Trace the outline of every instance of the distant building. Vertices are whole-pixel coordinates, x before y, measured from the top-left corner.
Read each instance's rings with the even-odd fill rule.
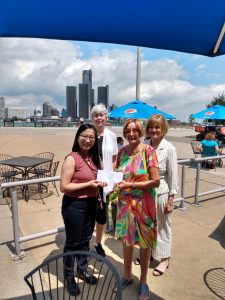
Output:
[[[50,112],[51,106],[48,102],[44,102],[43,105],[43,116],[46,117],[50,116]]]
[[[105,105],[107,109],[109,106],[109,85],[104,86],[106,87],[102,86],[98,87],[98,103],[101,103]]]
[[[49,115],[51,117],[57,117],[55,116],[59,117],[60,115],[60,113],[58,109],[52,106],[50,106]]]
[[[0,97],[0,109],[4,109],[5,107],[5,98],[4,97]]]
[[[62,108],[61,115],[62,118],[67,118],[67,110],[64,108]]]
[[[79,89],[81,88],[81,91],[79,90],[79,117],[80,117],[89,118],[90,116],[90,111],[91,109],[94,105],[94,89],[92,89],[92,71],[91,69],[89,70],[84,70],[82,73],[82,84],[79,84]],[[86,103],[87,105],[87,110],[88,112],[87,117],[85,115],[85,117],[81,114],[84,114],[84,110],[83,103]],[[83,98],[80,98],[80,94],[81,96]],[[80,106],[81,104],[81,108]]]
[[[73,119],[77,118],[77,88],[74,86],[67,86],[66,89],[66,103],[67,113],[67,117],[71,117]]]
[[[34,116],[41,117],[42,115],[42,110],[40,106],[37,106],[35,110],[34,111]]]
[[[90,106],[90,101],[89,103],[90,96],[90,92],[89,85],[87,84],[79,84],[79,117],[82,118],[87,119],[89,118]]]
[[[5,108],[6,112],[6,118],[8,119],[12,119],[13,117],[17,117],[19,119],[27,119],[29,116],[29,112],[27,108],[23,108],[19,107],[21,108],[13,107],[15,108]]]
[[[108,108],[109,112],[117,108],[118,108],[118,106],[114,104],[113,103],[110,107],[109,105],[109,110]]]

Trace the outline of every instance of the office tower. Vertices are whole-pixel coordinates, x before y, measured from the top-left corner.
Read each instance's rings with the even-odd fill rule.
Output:
[[[0,97],[0,109],[4,109],[5,107],[5,101],[4,97]]]
[[[80,94],[82,95],[82,99],[79,98],[79,105],[83,106],[82,102],[87,103],[88,114],[87,118],[90,118],[90,111],[91,109],[94,105],[94,89],[92,89],[92,71],[91,69],[89,70],[83,70],[82,75],[82,84],[86,84],[86,87],[82,86],[81,89],[82,89],[81,94],[79,90],[79,96]],[[84,109],[82,106],[81,111],[79,108],[79,116],[82,117],[80,113],[81,113],[82,110],[82,114],[84,113]],[[84,99],[84,98],[86,94],[87,99]],[[85,91],[84,93],[84,89],[87,89],[86,93]]]
[[[98,103],[101,103],[105,105],[107,109],[109,105],[109,85],[107,85],[104,87],[105,86],[98,87]]]
[[[44,102],[43,105],[43,117],[47,117],[50,116],[50,112],[51,106],[48,102]]]
[[[83,84],[79,84],[79,117],[82,118],[87,119],[89,118],[90,106],[90,93],[89,84],[87,84],[81,83]]]
[[[67,117],[71,117],[72,119],[76,119],[77,117],[77,100],[76,102],[77,96],[77,88],[74,86],[67,86],[66,89],[66,101]]]
[[[0,97],[0,119],[6,119],[6,112],[5,105],[5,101],[4,97]]]
[[[85,84],[89,84],[91,90],[92,88],[92,71],[91,69],[89,70],[84,70],[82,73],[82,83]]]

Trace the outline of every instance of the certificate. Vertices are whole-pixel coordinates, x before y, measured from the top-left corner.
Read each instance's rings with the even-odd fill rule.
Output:
[[[121,172],[110,171],[102,170],[98,170],[97,176],[97,180],[115,184],[121,182],[123,179],[123,173]]]

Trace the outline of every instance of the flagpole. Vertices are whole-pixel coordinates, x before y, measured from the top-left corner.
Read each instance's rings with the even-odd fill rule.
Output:
[[[136,78],[136,99],[140,100],[140,84],[141,68],[141,47],[137,47],[137,63]]]

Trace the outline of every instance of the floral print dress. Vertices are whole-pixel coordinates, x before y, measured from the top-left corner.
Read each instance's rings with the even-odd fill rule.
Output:
[[[150,248],[154,249],[156,246],[157,233],[156,210],[156,204],[155,200],[156,196],[156,192],[154,188],[144,190],[127,188],[127,189],[120,190],[118,199],[117,216],[115,236],[120,239],[128,246],[138,245],[144,249]],[[117,166],[118,171],[124,172],[123,179],[127,181],[134,182],[146,181],[149,180],[148,168],[158,168],[158,163],[155,149],[148,145],[145,145],[138,153],[133,156],[128,155],[125,146],[119,151]]]

